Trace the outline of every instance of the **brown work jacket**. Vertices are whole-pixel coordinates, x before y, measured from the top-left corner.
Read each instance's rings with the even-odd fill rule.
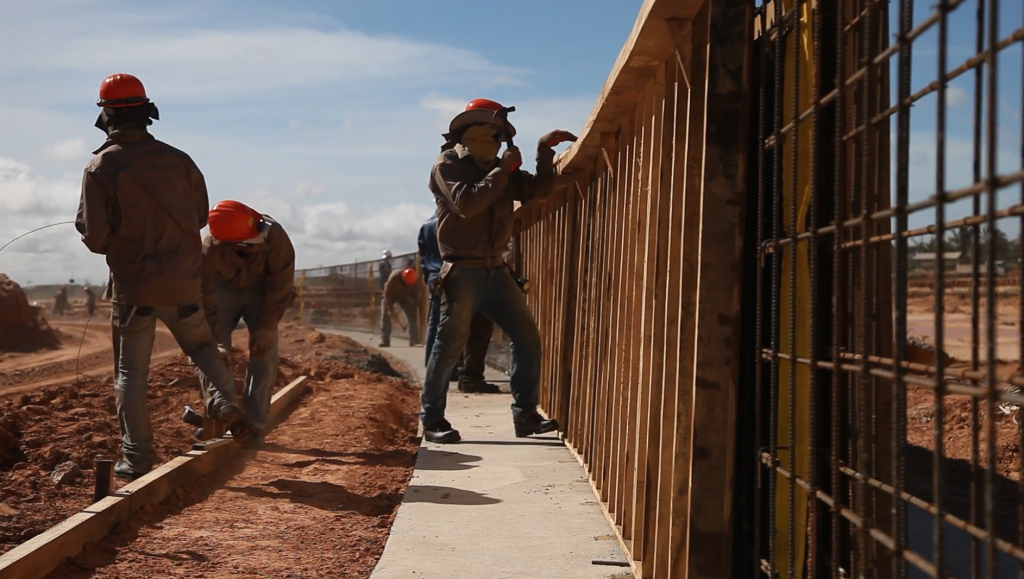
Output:
[[[388,278],[384,285],[384,295],[387,306],[400,302],[404,302],[418,306],[423,300],[426,287],[419,279],[411,286],[406,285],[402,277],[403,268],[393,272]]]
[[[203,175],[188,155],[156,139],[143,128],[112,132],[85,169],[76,225],[84,244],[94,253],[105,255],[111,274],[111,292],[114,302],[139,306],[168,306],[198,304],[200,296],[200,274],[202,254],[201,229],[207,224],[208,196]]]
[[[553,149],[539,145],[537,152],[537,176],[521,170],[509,173],[499,168],[497,158],[492,169],[481,169],[463,146],[446,144],[432,169],[429,187],[434,195],[437,207],[437,236],[441,256],[447,260],[501,258],[504,254],[514,226],[514,200],[523,203],[548,197],[553,189]]]
[[[202,291],[204,309],[208,318],[215,321],[217,316],[216,293],[218,283],[241,289],[253,288],[265,293],[260,324],[266,328],[275,328],[294,298],[295,252],[289,237],[281,225],[268,216],[263,215],[270,228],[264,242],[242,250],[232,244],[216,243],[209,234],[203,240]]]

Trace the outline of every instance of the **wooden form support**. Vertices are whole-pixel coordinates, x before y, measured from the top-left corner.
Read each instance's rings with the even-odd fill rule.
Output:
[[[103,498],[52,528],[0,556],[0,579],[35,579],[44,577],[68,558],[77,555],[87,544],[104,538],[118,524],[126,521],[143,506],[159,503],[176,488],[221,468],[241,450],[228,436],[195,445],[193,450],[166,463],[142,477],[117,490],[113,495]],[[279,422],[286,414],[291,404],[308,388],[307,377],[302,376],[273,395],[270,412],[271,425]]]
[[[729,574],[734,413],[739,363],[739,299],[741,284],[745,152],[746,70],[750,7],[734,0],[646,0],[578,141],[557,159],[558,183],[568,188],[566,195],[545,203],[524,205],[518,213],[525,275],[537,280],[530,301],[546,345],[541,398],[545,411],[563,420],[565,442],[589,474],[592,488],[623,545],[637,578],[716,577]],[[571,275],[560,275],[552,265],[572,268]]]

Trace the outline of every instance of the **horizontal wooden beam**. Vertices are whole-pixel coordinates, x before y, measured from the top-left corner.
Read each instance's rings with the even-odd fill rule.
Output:
[[[601,154],[601,133],[616,133],[657,69],[671,53],[673,45],[667,21],[674,19],[692,19],[703,4],[705,0],[646,0],[641,8],[631,33],[620,53],[576,142],[556,159],[556,168],[558,173],[568,173],[591,166],[596,158]]]
[[[144,506],[159,503],[176,488],[218,469],[231,460],[240,450],[227,436],[195,446],[199,450],[193,450],[166,463],[142,477],[122,487],[112,495],[93,504],[45,532],[31,539],[0,556],[0,579],[35,579],[44,577],[65,560],[80,553],[86,544],[103,539],[117,524],[127,521],[132,514]],[[307,376],[301,376],[273,396],[270,410],[271,424],[283,417],[291,404],[307,389]]]

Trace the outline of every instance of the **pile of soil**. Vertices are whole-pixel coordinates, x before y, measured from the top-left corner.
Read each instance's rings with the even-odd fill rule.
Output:
[[[40,311],[30,305],[24,292],[20,286],[4,274],[0,274],[0,352],[33,352],[42,349],[55,349],[60,347],[61,341],[59,334],[48,326]]]
[[[323,353],[306,358],[301,365],[313,376],[312,392],[306,395],[281,427],[269,433],[265,449],[244,455],[252,460],[237,460],[225,469],[185,488],[179,488],[161,504],[143,510],[109,536],[52,572],[51,578],[117,577],[122,578],[183,577],[227,578],[248,577],[368,577],[382,553],[398,506],[410,479],[416,452],[417,391],[405,380],[358,369],[359,348],[352,340],[328,335],[321,346]],[[353,354],[348,360],[340,351]]]
[[[22,394],[10,395],[0,401],[0,553],[8,550],[21,542],[41,533],[91,503],[96,459],[117,459],[121,454],[112,381],[108,379],[59,385]],[[195,376],[193,367],[181,353],[167,362],[154,367],[150,374],[149,408],[155,435],[155,449],[162,460],[166,461],[191,449],[194,428],[180,421],[183,405],[188,404],[201,410],[202,404],[195,380],[179,380]],[[83,476],[69,486],[55,486],[49,477],[56,465],[72,460],[83,472]],[[298,362],[282,357],[275,390],[297,376]],[[233,363],[237,388],[241,391],[246,356],[237,354]]]

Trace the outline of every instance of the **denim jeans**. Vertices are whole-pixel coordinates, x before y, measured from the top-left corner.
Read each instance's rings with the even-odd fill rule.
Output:
[[[398,300],[389,304],[386,297],[381,300],[381,331],[382,341],[386,343],[390,342],[392,327],[391,321],[392,307],[395,303],[403,310],[407,319],[409,342],[410,346],[414,346],[418,344],[419,336],[417,309],[416,304],[410,300]]]
[[[443,418],[446,406],[449,374],[464,350],[474,315],[479,311],[501,328],[516,346],[510,380],[513,402],[511,407],[514,420],[519,420],[535,412],[538,400],[542,348],[538,329],[521,290],[505,266],[492,268],[456,267],[444,278],[440,321],[428,364],[421,400],[421,419],[425,426]]]
[[[238,288],[218,282],[216,295],[218,312],[214,334],[216,341],[230,349],[232,344],[232,333],[238,325],[240,320],[244,320],[250,336],[260,327],[265,295],[265,289],[261,286]],[[279,356],[276,330],[275,333],[275,345],[261,356],[250,356],[246,368],[242,405],[246,417],[254,427],[265,431],[269,421],[269,416],[272,388],[277,376]],[[210,380],[200,371],[200,378],[204,399],[209,407],[211,396]]]
[[[115,383],[116,406],[121,435],[124,458],[135,472],[148,472],[157,460],[153,446],[153,433],[148,406],[148,378],[157,320],[163,321],[183,351],[199,369],[211,377],[214,386],[212,394],[214,408],[237,404],[232,373],[220,355],[200,305],[145,307],[134,308],[123,304],[116,304],[112,309],[111,319],[115,340],[115,356],[117,360]]]
[[[466,346],[453,371],[457,374],[460,381],[464,379],[471,381],[485,381],[484,373],[486,365],[486,356],[493,332],[493,322],[478,311],[474,316],[471,324]],[[431,292],[425,348],[425,367],[429,362],[436,336],[441,312],[441,293]]]

